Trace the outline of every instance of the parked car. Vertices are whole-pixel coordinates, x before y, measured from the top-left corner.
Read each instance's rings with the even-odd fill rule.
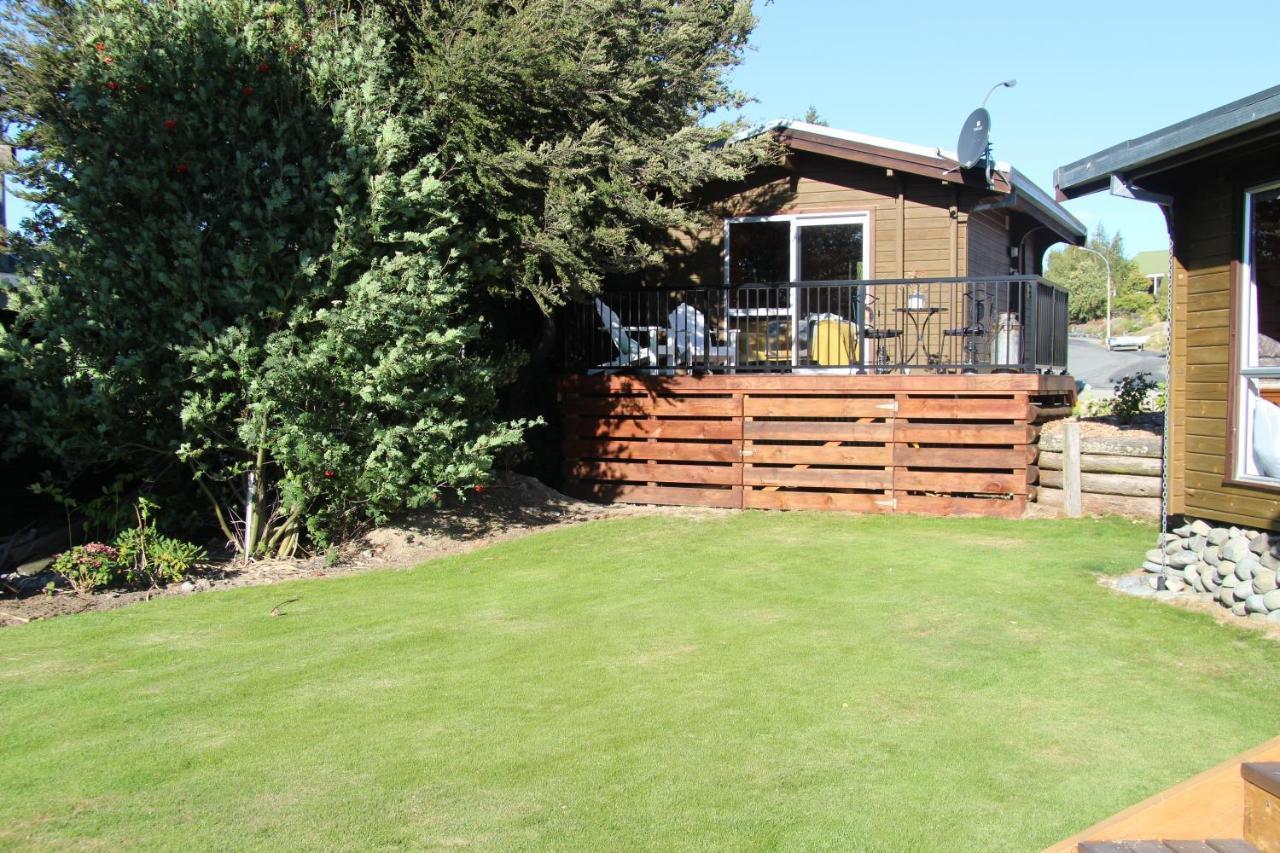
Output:
[[[1146,338],[1135,336],[1113,336],[1107,340],[1106,348],[1111,351],[1126,350],[1140,351],[1144,349],[1145,342]]]

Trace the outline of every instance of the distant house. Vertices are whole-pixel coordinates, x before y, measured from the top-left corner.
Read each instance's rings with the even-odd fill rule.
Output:
[[[676,236],[646,280],[609,281],[596,299],[565,307],[560,323],[566,358],[560,389],[566,489],[598,499],[743,508],[1020,515],[1037,490],[1036,444],[1042,422],[1069,413],[1076,387],[1067,370],[1067,294],[1039,276],[1042,254],[1053,243],[1083,243],[1086,229],[1045,192],[1007,163],[965,169],[946,151],[803,122],[775,121],[742,136],[772,136],[782,156],[740,180],[711,187],[697,200],[703,226]]]
[[[1174,264],[1169,446],[1165,449],[1169,512],[1242,525],[1280,530],[1280,87],[1275,87],[1096,153],[1057,169],[1055,182],[1061,198],[1072,198],[1110,188],[1112,193],[1161,204],[1173,239]]]
[[[1138,253],[1134,259],[1139,271],[1150,283],[1150,291],[1152,295],[1159,295],[1168,275],[1169,263],[1169,252],[1165,250],[1152,250]]]

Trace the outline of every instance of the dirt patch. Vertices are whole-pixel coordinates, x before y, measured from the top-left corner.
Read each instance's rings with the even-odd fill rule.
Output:
[[[61,588],[50,593],[36,590],[14,597],[10,588],[0,599],[0,627],[9,627],[61,615],[112,609],[159,597],[195,594],[212,590],[272,584],[289,580],[330,577],[375,569],[409,567],[437,557],[464,553],[489,544],[517,538],[537,531],[570,526],[598,519],[672,514],[695,518],[719,518],[730,512],[722,509],[598,504],[568,497],[527,476],[507,474],[483,493],[472,495],[463,503],[400,518],[396,524],[370,531],[367,535],[340,548],[336,564],[327,566],[323,555],[289,560],[263,560],[244,565],[231,561],[210,564],[188,581],[153,590],[78,595]]]

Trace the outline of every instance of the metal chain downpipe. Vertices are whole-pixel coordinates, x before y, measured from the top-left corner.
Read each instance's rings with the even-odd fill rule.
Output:
[[[1169,505],[1169,481],[1171,474],[1171,454],[1170,445],[1174,372],[1172,363],[1173,349],[1174,292],[1175,288],[1174,271],[1175,264],[1173,231],[1173,210],[1171,206],[1164,209],[1169,237],[1168,248],[1168,263],[1166,283],[1166,343],[1165,347],[1166,373],[1163,414],[1161,455],[1162,461],[1162,472],[1160,492],[1160,523],[1157,535],[1157,545],[1161,554],[1161,569],[1156,589],[1165,589],[1169,573],[1168,556],[1165,546],[1164,535],[1168,527]]]

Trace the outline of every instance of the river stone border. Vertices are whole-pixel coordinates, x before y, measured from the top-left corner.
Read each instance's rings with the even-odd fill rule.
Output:
[[[1160,535],[1160,547],[1146,551],[1142,569],[1149,574],[1148,585],[1157,590],[1163,577],[1165,589],[1175,593],[1192,591],[1205,601],[1212,601],[1239,616],[1280,623],[1280,533],[1271,533],[1233,526],[1216,527],[1197,519]]]

